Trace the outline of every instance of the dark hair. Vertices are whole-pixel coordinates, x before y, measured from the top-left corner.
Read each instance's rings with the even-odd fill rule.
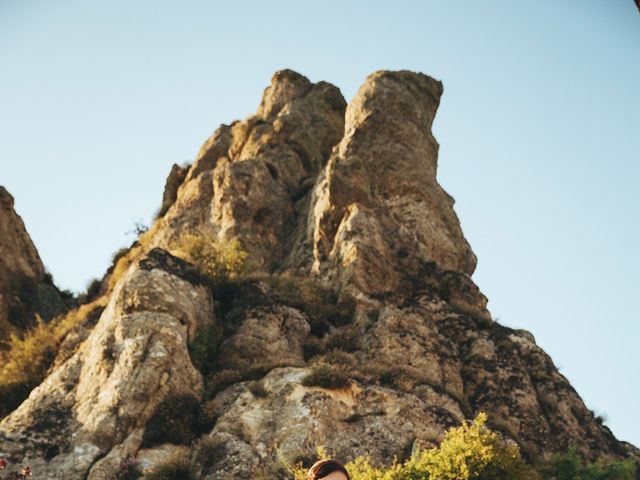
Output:
[[[324,460],[320,460],[311,466],[307,473],[307,480],[319,480],[327,476],[332,473],[337,471],[341,472],[346,476],[347,480],[350,480],[349,474],[344,466],[335,460],[326,459]]]

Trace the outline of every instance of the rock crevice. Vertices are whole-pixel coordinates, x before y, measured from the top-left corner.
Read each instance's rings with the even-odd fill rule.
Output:
[[[586,458],[639,456],[636,448],[618,441],[595,417],[528,332],[506,328],[492,319],[485,297],[471,278],[477,260],[461,230],[453,200],[437,182],[438,146],[431,129],[443,90],[442,83],[421,73],[380,71],[369,76],[348,106],[337,88],[326,82],[314,83],[296,72],[286,70],[275,73],[254,116],[219,127],[202,147],[192,165],[171,169],[159,218],[127,257],[130,265],[114,282],[107,307],[72,357],[59,362],[19,408],[0,422],[0,454],[30,462],[41,478],[110,479],[130,456],[146,467],[155,465],[172,452],[191,452],[198,478],[209,480],[283,474],[279,461],[313,457],[317,445],[327,446],[341,461],[368,453],[377,464],[405,457],[414,449],[437,444],[446,429],[485,411],[493,428],[517,444],[530,461],[563,450],[573,443]],[[170,254],[174,240],[191,231],[217,242],[238,240],[249,254],[252,275],[215,289],[195,266]],[[213,421],[205,430],[149,443],[150,425],[177,397],[190,400],[178,410],[186,419],[205,411]],[[206,332],[215,338],[201,373],[195,368],[187,346]],[[212,452],[206,459],[178,438],[196,438]],[[42,276],[32,246],[25,244],[24,264]]]

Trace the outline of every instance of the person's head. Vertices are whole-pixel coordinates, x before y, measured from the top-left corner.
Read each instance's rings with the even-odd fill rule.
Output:
[[[325,459],[326,460],[321,460],[312,465],[308,471],[306,480],[350,480],[349,474],[343,465],[333,460]]]

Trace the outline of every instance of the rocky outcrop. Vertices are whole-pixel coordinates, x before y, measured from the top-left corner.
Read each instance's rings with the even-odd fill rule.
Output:
[[[472,274],[476,264],[476,258],[463,235],[453,207],[454,200],[436,182],[438,145],[430,130],[442,92],[442,85],[432,78],[407,72],[377,72],[369,77],[347,108],[345,133],[314,192],[314,208],[312,212],[314,271],[336,277],[341,285],[352,283],[364,293],[377,295],[392,294],[402,289],[403,276],[408,272],[416,272],[421,262],[434,261],[444,269]]]
[[[38,314],[46,321],[67,308],[61,294],[46,271],[37,250],[28,234],[21,218],[14,210],[14,198],[4,187],[0,186],[0,349],[10,333],[23,330],[34,324],[35,314]]]
[[[316,446],[323,446],[343,461],[368,452],[377,464],[407,457],[414,449],[436,444],[447,429],[485,410],[493,428],[518,445],[529,461],[565,450],[573,443],[586,458],[637,456],[636,448],[618,440],[594,416],[528,331],[510,329],[495,322],[487,308],[487,300],[471,278],[477,261],[460,228],[452,199],[437,182],[437,144],[430,129],[442,94],[442,84],[428,76],[411,72],[376,72],[368,78],[347,108],[338,89],[326,82],[313,83],[293,71],[276,72],[254,116],[216,129],[187,170],[172,169],[165,191],[163,214],[113,269],[112,284],[108,305],[72,357],[62,359],[27,400],[0,423],[0,454],[31,463],[41,478],[109,479],[133,459],[146,469],[177,453],[186,457],[200,479],[250,478],[259,474],[283,477],[282,463],[313,458]],[[195,267],[167,252],[184,232],[196,232],[218,242],[238,239],[249,253],[252,274],[234,282],[211,285]]]
[[[173,204],[176,201],[178,189],[184,180],[188,171],[188,167],[182,167],[176,164],[173,164],[170,173],[166,180],[161,207],[157,214],[157,217],[161,217],[165,215],[168,210]]]
[[[127,456],[137,453],[143,443],[146,424],[163,401],[170,397],[201,396],[203,387],[201,374],[191,365],[186,342],[194,339],[199,330],[214,322],[212,298],[209,289],[199,283],[193,268],[160,250],[154,250],[130,267],[113,292],[110,301],[89,337],[75,354],[47,378],[14,413],[3,420],[0,431],[0,451],[12,458],[21,458],[49,478],[79,478],[102,479],[112,478],[113,473]]]
[[[298,219],[295,202],[309,190],[343,131],[345,102],[337,88],[325,82],[314,84],[304,77],[288,69],[275,74],[270,85],[265,91],[261,104],[255,116],[220,127],[202,147],[178,192],[176,201],[156,226],[152,245],[167,248],[185,231],[196,230],[219,240],[239,239],[250,254],[252,263],[257,270],[271,271],[283,260],[290,235],[295,230]]]

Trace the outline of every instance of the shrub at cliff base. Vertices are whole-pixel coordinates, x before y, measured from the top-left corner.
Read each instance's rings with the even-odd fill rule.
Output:
[[[440,446],[436,448],[419,451],[402,464],[396,462],[389,467],[380,469],[373,467],[366,458],[360,457],[347,464],[347,468],[354,480],[417,480],[421,479],[440,480],[536,480],[540,478],[534,469],[521,460],[517,447],[507,444],[500,439],[497,434],[486,427],[487,415],[481,412],[473,422],[448,431]]]
[[[438,448],[419,450],[403,463],[395,461],[388,467],[374,467],[366,457],[358,457],[345,465],[352,480],[635,480],[636,466],[632,460],[606,462],[602,461],[587,464],[579,457],[574,449],[563,455],[555,455],[551,461],[539,466],[539,471],[524,462],[516,446],[506,443],[494,432],[487,427],[487,415],[480,412],[473,422],[449,430]],[[293,466],[280,459],[284,466],[296,480],[305,480],[307,471],[300,462]],[[320,448],[317,453],[319,458],[329,458],[326,451]]]
[[[591,463],[584,462],[573,446],[567,453],[554,455],[551,461],[540,467],[540,473],[544,479],[563,480],[635,480],[636,466],[632,460],[605,462],[601,460]]]

